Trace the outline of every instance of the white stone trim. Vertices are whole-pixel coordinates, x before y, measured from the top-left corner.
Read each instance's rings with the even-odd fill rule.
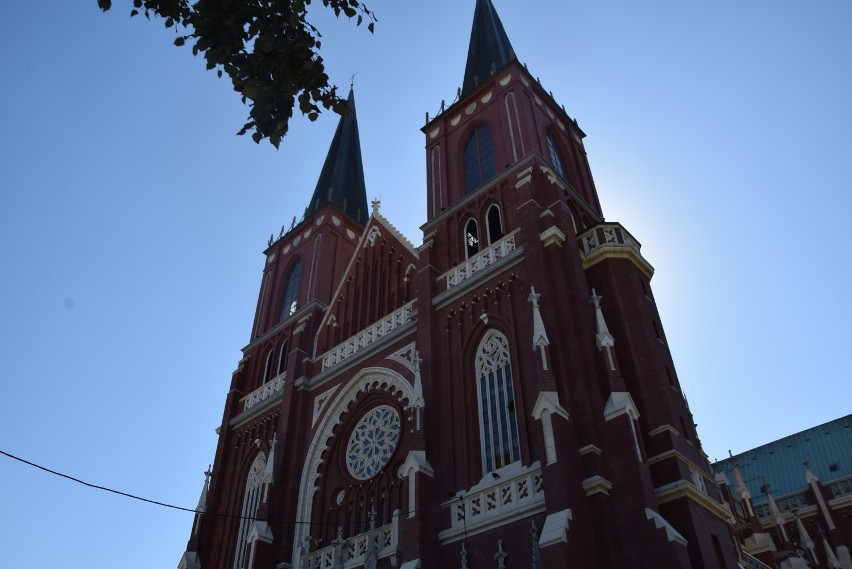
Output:
[[[360,393],[370,388],[386,385],[390,392],[399,393],[398,398],[401,402],[405,400],[412,401],[414,394],[412,384],[395,371],[385,368],[370,367],[362,369],[349,381],[335,398],[321,422],[307,452],[301,478],[296,519],[310,521],[314,496],[317,489],[316,483],[320,475],[318,470],[322,463],[322,454],[328,448],[335,427],[341,423],[350,406],[357,398]],[[298,524],[294,532],[293,559],[293,566],[298,568],[300,546],[310,527],[306,524]]]
[[[608,480],[598,475],[582,480],[582,486],[587,496],[590,496],[597,493],[602,493],[608,496],[613,484]]]
[[[570,509],[566,509],[559,512],[549,514],[545,520],[539,540],[539,545],[540,549],[560,543],[567,543],[567,532],[569,528],[569,523],[572,519],[572,513]]]
[[[557,462],[556,446],[552,423],[552,415],[555,414],[561,416],[567,421],[569,420],[569,413],[559,404],[558,393],[554,391],[542,391],[539,395],[533,410],[533,417],[538,420],[541,420],[543,432],[547,464],[549,465]]]
[[[624,414],[628,415],[636,452],[639,461],[642,462],[642,454],[635,422],[638,421],[639,413],[634,402],[629,392],[612,392],[605,406],[604,413],[605,420],[609,421]]]
[[[315,426],[317,421],[322,414],[324,409],[331,399],[331,396],[336,392],[340,385],[335,385],[335,386],[327,390],[315,398],[314,402],[314,406],[311,427]]]
[[[178,569],[201,569],[201,562],[197,552],[193,551],[185,551],[180,560],[178,565]]]
[[[516,462],[495,471],[487,473],[476,485],[466,491],[458,492],[456,496],[442,503],[442,507],[451,507],[451,527],[440,532],[438,536],[444,545],[491,530],[544,511],[545,507],[545,497],[540,462],[537,461],[528,466],[523,466],[520,462]]]
[[[648,508],[645,509],[647,519],[653,521],[656,528],[660,529],[664,527],[668,541],[674,541],[687,547],[688,541],[676,530],[657,512]]]
[[[532,415],[534,419],[540,420],[544,411],[561,416],[567,421],[570,419],[569,413],[560,405],[558,393],[554,391],[541,391],[533,408]]]
[[[405,461],[400,467],[398,471],[398,477],[401,479],[407,476],[408,480],[408,518],[414,517],[416,510],[416,474],[419,472],[430,477],[434,477],[434,471],[427,459],[425,451],[421,450],[414,450],[409,452]]]
[[[578,451],[581,456],[592,453],[599,455],[599,456],[603,454],[603,452],[600,448],[592,444],[581,447]]]

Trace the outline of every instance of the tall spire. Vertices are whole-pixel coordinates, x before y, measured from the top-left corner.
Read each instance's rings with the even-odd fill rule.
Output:
[[[500,69],[511,61],[516,59],[514,51],[504,29],[491,0],[477,0],[473,22],[467,62],[462,90],[462,95],[466,95],[473,91],[491,76],[493,72]]]
[[[316,213],[321,205],[329,201],[362,225],[366,225],[369,213],[367,207],[366,193],[354,96],[354,91],[350,89],[347,102],[350,111],[349,115],[341,117],[329,150],[314,193],[310,203],[306,209],[306,217]]]

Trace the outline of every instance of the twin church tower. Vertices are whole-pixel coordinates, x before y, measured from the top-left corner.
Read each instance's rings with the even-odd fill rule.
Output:
[[[381,214],[378,202],[367,205],[354,98],[350,92],[350,114],[341,119],[304,220],[268,246],[251,337],[227,393],[215,460],[180,565],[181,569],[506,568],[735,568],[737,563],[729,532],[730,511],[723,506],[679,385],[651,289],[652,266],[642,256],[639,243],[620,223],[604,221],[583,145],[584,133],[518,60],[490,0],[477,0],[463,85],[457,101],[425,124],[427,213],[422,243],[415,247]]]

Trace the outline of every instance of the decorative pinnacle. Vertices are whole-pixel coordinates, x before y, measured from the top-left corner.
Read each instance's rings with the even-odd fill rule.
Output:
[[[600,303],[603,297],[597,294],[595,289],[593,287],[592,292],[592,294],[590,300],[596,309],[600,309]]]
[[[205,483],[208,483],[212,475],[212,465],[209,465],[207,470],[204,472],[205,478]]]
[[[371,201],[372,209],[372,210],[374,214],[378,214],[380,211],[381,204],[381,200],[379,198],[375,198]]]

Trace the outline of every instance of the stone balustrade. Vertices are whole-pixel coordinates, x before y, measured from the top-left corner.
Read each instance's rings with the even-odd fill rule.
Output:
[[[620,224],[614,223],[604,223],[595,226],[583,233],[578,237],[583,253],[587,256],[605,247],[612,248],[627,248],[632,249],[638,256],[640,253],[641,245]]]
[[[396,556],[400,554],[399,531],[399,509],[394,514],[391,523],[382,526],[338,542],[308,554],[306,566],[315,569],[331,569],[337,566],[347,569],[364,565],[369,548],[371,538],[377,560]],[[341,565],[335,565],[337,556],[341,558]]]
[[[328,351],[322,357],[322,371],[329,369],[349,358],[368,347],[415,318],[416,313],[413,300],[405,305],[372,324]]]
[[[285,384],[286,372],[284,372],[243,397],[240,401],[244,404],[243,413],[251,409],[251,408],[264,401],[277,397],[283,390]]]
[[[515,230],[442,275],[439,280],[446,279],[447,290],[459,285],[476,274],[496,266],[503,259],[516,249],[515,236],[519,230]]]
[[[540,464],[537,462],[528,467],[522,467],[518,464],[500,470],[495,478],[492,473],[486,474],[485,480],[467,492],[444,504],[451,507],[451,528],[443,531],[439,537],[446,542],[450,538],[463,534],[470,535],[515,519],[539,508],[544,508],[545,500]]]

